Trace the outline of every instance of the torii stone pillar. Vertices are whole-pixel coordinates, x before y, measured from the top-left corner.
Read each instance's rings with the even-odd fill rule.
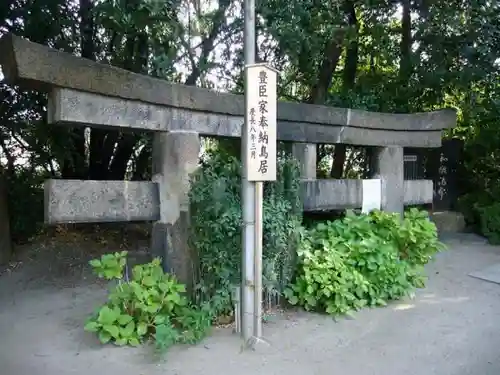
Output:
[[[375,147],[373,150],[373,156],[372,163],[373,167],[372,178],[381,178],[382,195],[381,208],[384,211],[398,213],[402,216],[404,212],[404,180],[403,147],[397,146],[391,146],[387,147]]]
[[[162,258],[164,270],[175,274],[178,280],[186,285],[189,291],[193,283],[193,269],[195,265],[194,255],[188,243],[190,222],[189,205],[189,198],[190,174],[194,172],[198,166],[198,160],[200,149],[200,139],[198,133],[189,131],[174,131],[170,132],[157,132],[154,136],[153,151],[152,180],[158,183],[160,206],[160,219],[153,224],[151,251],[154,256],[158,256]]]
[[[300,178],[306,180],[311,180],[316,179],[316,171],[317,157],[316,153],[317,145],[309,143],[293,143],[291,146],[291,152],[294,158],[298,160],[300,169]]]

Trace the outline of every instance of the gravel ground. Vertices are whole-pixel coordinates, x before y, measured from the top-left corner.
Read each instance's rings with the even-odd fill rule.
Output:
[[[119,348],[98,345],[94,336],[83,331],[83,321],[105,298],[104,288],[91,277],[86,266],[88,259],[103,251],[116,250],[114,244],[105,244],[89,251],[90,242],[76,236],[63,244],[51,242],[35,247],[0,276],[0,373],[7,375],[38,375],[103,373],[107,375],[203,374],[210,375],[235,373],[239,375],[254,374],[285,374],[402,375],[496,375],[500,374],[500,286],[469,277],[469,273],[500,262],[500,248],[486,245],[483,240],[470,235],[444,237],[451,250],[439,255],[434,263],[428,266],[429,282],[427,288],[418,292],[416,298],[382,308],[362,311],[353,319],[342,319],[336,322],[328,317],[300,312],[289,312],[264,325],[264,335],[272,345],[257,352],[241,351],[241,341],[228,329],[216,329],[212,336],[199,345],[192,347],[177,347],[161,358],[155,357],[151,348]],[[143,250],[137,248],[135,254],[143,256]]]

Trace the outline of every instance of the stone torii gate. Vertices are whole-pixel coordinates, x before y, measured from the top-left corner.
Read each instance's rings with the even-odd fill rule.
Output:
[[[192,280],[192,255],[188,245],[189,213],[188,206],[189,174],[197,168],[201,135],[228,137],[240,137],[244,113],[244,96],[214,92],[206,89],[169,83],[159,79],[137,74],[51,49],[10,34],[0,40],[0,62],[7,82],[47,92],[49,96],[49,122],[62,125],[117,128],[154,132],[153,163],[153,180],[139,182],[115,181],[47,180],[45,187],[45,223],[140,221],[154,221],[152,239],[152,253],[163,258],[166,270],[174,272],[181,281],[189,285]],[[376,113],[358,110],[287,102],[278,102],[278,140],[292,143],[292,154],[300,161],[304,188],[304,210],[313,211],[360,207],[362,203],[362,180],[316,180],[316,145],[340,143],[375,147],[374,162],[376,175],[382,180],[382,210],[402,213],[404,205],[431,203],[433,196],[432,180],[403,181],[403,147],[440,147],[442,130],[456,126],[456,112],[450,109],[427,113],[405,114]]]

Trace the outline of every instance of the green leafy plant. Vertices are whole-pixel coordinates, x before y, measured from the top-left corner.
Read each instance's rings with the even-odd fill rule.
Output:
[[[127,254],[126,250],[121,252],[118,252],[107,254],[102,255],[100,259],[94,259],[89,262],[97,276],[101,278],[105,278],[107,280],[119,279],[122,278],[124,268],[126,264],[126,258]]]
[[[500,244],[500,203],[497,202],[487,206],[479,208],[480,218],[481,230],[491,244],[497,245]]]
[[[288,300],[291,304],[303,306],[308,310],[320,310],[332,315],[348,314],[365,306],[385,305],[388,301],[402,298],[414,289],[425,285],[422,266],[428,262],[435,253],[443,249],[443,245],[437,240],[436,226],[428,219],[425,213],[412,209],[406,213],[403,220],[395,214],[375,211],[368,215],[356,215],[349,211],[344,219],[322,223],[304,232],[301,241],[299,254],[299,267],[296,279],[285,292]]]
[[[44,173],[38,172],[27,166],[17,166],[14,172],[5,175],[6,179],[9,208],[11,236],[14,241],[19,242],[23,242],[38,234],[43,227],[40,218],[43,213],[43,202],[44,198],[43,187],[44,180],[51,177]],[[0,174],[2,173],[2,169],[0,165]],[[5,177],[0,175],[0,178]]]
[[[112,254],[106,254],[101,257],[90,262],[96,274],[100,277],[117,282],[109,294],[107,303],[99,309],[97,313],[89,319],[85,326],[85,330],[96,333],[103,344],[110,342],[120,346],[127,345],[136,346],[152,337],[159,349],[165,349],[176,343],[193,343],[203,338],[210,328],[212,320],[211,310],[206,308],[202,309],[191,305],[185,295],[185,286],[177,282],[173,276],[163,272],[159,258],[155,259],[150,263],[134,266],[130,278],[124,274],[127,252],[119,252]]]
[[[191,223],[191,242],[198,255],[199,270],[195,290],[195,300],[197,304],[210,301],[214,309],[221,314],[232,314],[231,288],[240,282],[242,252],[241,227],[242,223],[241,200],[241,162],[236,158],[217,150],[209,153],[199,169],[192,177],[190,196],[192,218]],[[263,220],[264,233],[263,262],[263,285],[268,296],[279,296],[291,280],[295,269],[296,257],[302,213],[298,164],[294,160],[281,155],[278,159],[278,177],[276,182],[266,183],[264,187]]]
[[[459,211],[463,214],[467,225],[481,233],[482,233],[481,223],[481,219],[482,209],[491,205],[495,202],[495,198],[492,194],[484,190],[480,190],[466,194],[465,194],[458,199],[458,207]]]
[[[373,211],[370,215],[376,227],[377,233],[381,233],[384,237],[393,241],[397,247],[401,258],[406,260],[411,264],[417,266],[422,266],[428,263],[436,253],[445,249],[445,245],[438,240],[437,229],[434,223],[430,220],[427,212],[416,208],[412,208],[404,213],[404,219],[401,221],[398,215],[379,211]]]

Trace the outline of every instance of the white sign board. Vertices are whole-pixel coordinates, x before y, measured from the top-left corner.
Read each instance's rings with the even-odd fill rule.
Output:
[[[246,168],[245,174],[248,181],[276,181],[277,133],[277,71],[264,64],[254,64],[246,66],[245,72],[245,76],[247,88],[247,95],[245,99],[245,125],[247,141],[245,154]]]
[[[380,210],[381,206],[381,179],[369,179],[363,180],[362,187],[362,213],[368,213],[373,210]]]
[[[417,155],[404,155],[403,160],[404,158],[404,162],[417,162]]]

